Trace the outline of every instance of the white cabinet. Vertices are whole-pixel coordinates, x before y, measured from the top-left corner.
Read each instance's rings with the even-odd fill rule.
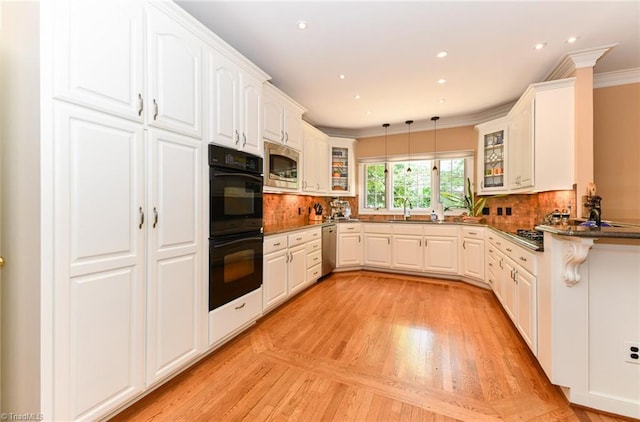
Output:
[[[304,124],[303,171],[302,190],[306,192],[325,194],[328,192],[329,177],[328,173],[329,165],[329,157],[328,136],[307,123]]]
[[[329,158],[331,161],[330,170],[329,193],[340,196],[355,196],[356,192],[355,179],[355,146],[356,140],[343,138],[329,138]]]
[[[288,295],[287,272],[289,259],[287,237],[286,235],[276,235],[272,236],[266,236],[264,240],[263,289],[263,310],[266,311],[271,309],[283,302],[287,299]]]
[[[355,266],[362,266],[362,242],[361,223],[341,223],[337,225],[338,232],[337,239],[337,268]]]
[[[363,226],[363,265],[368,266],[387,268],[391,267],[391,224],[364,223]]]
[[[222,54],[212,50],[209,52],[210,61],[209,86],[211,90],[209,97],[211,113],[210,125],[211,141],[223,145],[262,156],[262,144],[260,120],[261,116],[262,92],[262,82],[252,76]]]
[[[461,275],[484,281],[484,272],[485,268],[484,259],[485,250],[484,243],[484,227],[462,227],[462,242],[460,251],[461,255]]]
[[[289,146],[297,150],[302,150],[303,146],[303,124],[302,115],[306,110],[294,102],[271,84],[264,84],[264,96],[262,107],[263,137],[268,140]]]
[[[426,225],[424,228],[424,253],[423,270],[427,272],[431,272],[449,274],[458,274],[458,229],[454,226],[436,226]]]
[[[147,8],[148,97],[145,106],[147,120],[151,125],[199,138],[202,138],[202,84],[204,45],[192,32],[150,4]]]
[[[201,230],[202,188],[201,159],[202,142],[196,139],[152,128],[149,132],[150,155],[149,164],[149,200],[146,224],[148,234],[147,299],[147,381],[149,385],[174,371],[196,357],[199,351],[198,344],[199,316],[201,312],[199,301],[202,296],[201,251]]]
[[[144,10],[142,2],[128,1],[90,2],[62,0],[54,10],[55,15],[54,36],[57,52],[52,56],[54,61],[53,71],[54,97],[70,101],[133,120],[143,121],[142,106],[146,99],[144,68],[143,21]]]
[[[479,194],[494,193],[504,193],[508,191],[507,176],[507,151],[508,135],[507,131],[508,123],[505,117],[475,126],[478,131],[478,151],[477,180],[479,184],[478,190]]]
[[[515,191],[533,191],[572,190],[574,181],[574,155],[575,109],[574,78],[531,84],[508,115],[509,127],[508,169],[509,188]]]
[[[421,271],[423,266],[422,265],[423,253],[422,244],[423,240],[421,235],[399,234],[393,234],[393,245],[392,249],[393,253],[392,266],[395,269],[402,269],[414,271]]]
[[[296,231],[292,233],[266,236],[264,241],[263,276],[263,309],[266,313],[315,282],[321,275],[322,256],[321,233],[321,228],[314,228]]]

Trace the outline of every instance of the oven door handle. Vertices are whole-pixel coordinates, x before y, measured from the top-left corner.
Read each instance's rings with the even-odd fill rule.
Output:
[[[259,236],[255,236],[238,238],[233,240],[225,241],[221,243],[216,243],[215,239],[212,247],[217,248],[226,247],[231,245],[250,241],[263,240],[263,236],[261,235]]]
[[[223,172],[215,170],[213,172],[213,177],[240,177],[248,179],[251,179],[261,184],[262,184],[263,180],[263,176],[256,176],[249,174],[245,173]]]

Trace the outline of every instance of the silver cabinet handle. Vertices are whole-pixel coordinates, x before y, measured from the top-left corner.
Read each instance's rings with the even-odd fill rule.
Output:
[[[288,137],[289,139],[288,132],[285,132],[285,138],[284,142],[287,143],[288,143]]]
[[[462,244],[464,250],[465,248],[466,250],[466,241],[463,240],[463,246]]]
[[[144,212],[142,208],[143,207],[139,207],[139,212],[140,218],[138,227],[140,228],[138,229],[142,229],[144,222]]]
[[[296,240],[298,241],[302,240],[302,237],[297,237]]]
[[[477,232],[471,232],[470,230],[469,234],[472,235],[477,235]]]
[[[237,310],[244,308],[244,307],[246,304],[246,302],[243,302],[243,304],[234,308]]]
[[[235,144],[238,145],[240,139],[239,134],[237,130],[235,130]]]
[[[153,99],[154,108],[154,112],[153,119],[156,120],[159,112],[157,100]]]
[[[284,131],[281,131],[281,142],[284,143],[285,141],[285,136]]]
[[[138,116],[141,116],[144,108],[144,102],[141,94],[139,92],[138,97],[139,107],[138,112]]]
[[[488,263],[488,266],[493,267],[493,264],[492,263]]]
[[[273,246],[275,247],[276,246],[280,246],[281,244],[281,242],[277,242],[279,243],[274,243]]]
[[[317,190],[320,190],[319,183],[317,185]]]
[[[361,243],[361,237],[359,234],[359,243]]]
[[[389,246],[390,242],[390,238],[387,238],[388,244]]]
[[[247,142],[247,138],[245,133],[242,134],[243,140],[243,145],[241,146],[245,147]]]
[[[152,227],[155,229],[158,223],[158,212],[156,207],[153,208],[154,216],[154,221]]]
[[[522,257],[519,257],[520,260],[524,262],[527,262],[527,259],[521,256]]]
[[[508,248],[505,249],[509,252],[512,252],[512,249]]]

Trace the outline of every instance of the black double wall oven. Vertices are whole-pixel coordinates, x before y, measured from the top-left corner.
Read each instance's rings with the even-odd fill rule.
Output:
[[[209,312],[260,287],[262,283],[263,263],[263,206],[262,202],[263,182],[263,158],[254,155],[215,145],[209,144],[210,199],[209,270]]]

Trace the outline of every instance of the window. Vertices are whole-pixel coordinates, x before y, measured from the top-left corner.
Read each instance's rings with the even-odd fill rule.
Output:
[[[461,208],[463,203],[465,183],[468,174],[473,168],[472,158],[465,156],[435,160],[439,170],[435,178],[432,171],[434,160],[425,159],[406,161],[363,163],[361,167],[362,180],[361,209],[364,213],[383,212],[392,212],[402,210],[406,198],[414,211],[429,213],[433,210],[434,204],[439,200],[443,203],[446,210]],[[384,173],[386,167],[388,173]]]

